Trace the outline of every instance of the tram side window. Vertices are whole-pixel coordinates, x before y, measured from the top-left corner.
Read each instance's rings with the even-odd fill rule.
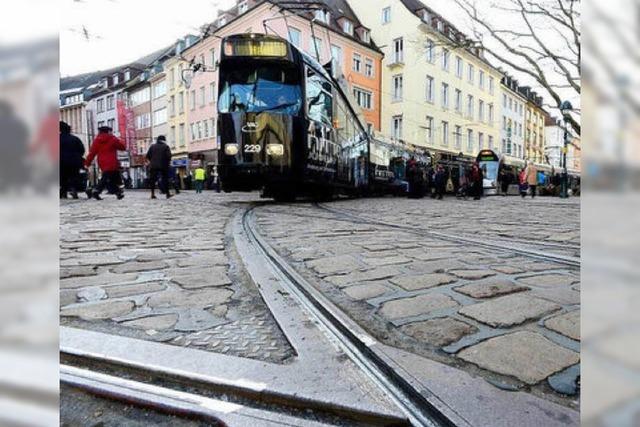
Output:
[[[328,126],[332,126],[333,116],[333,97],[331,91],[331,84],[311,69],[307,69],[306,97],[308,117],[312,120],[322,123]]]

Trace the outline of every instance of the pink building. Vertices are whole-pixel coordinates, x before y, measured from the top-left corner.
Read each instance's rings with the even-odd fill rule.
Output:
[[[243,33],[263,33],[276,34],[286,39],[315,58],[318,53],[322,64],[333,60],[341,69],[347,84],[357,103],[361,106],[364,118],[371,130],[380,130],[381,98],[381,65],[383,55],[370,38],[369,30],[362,25],[345,0],[331,0],[324,10],[293,13],[281,9],[277,0],[241,0],[231,9],[222,13],[209,28],[211,35],[203,38],[183,52],[185,60],[204,65],[193,76],[188,93],[188,133],[191,159],[199,159],[209,166],[217,163],[216,110],[218,76],[215,67],[220,48],[221,38],[232,34]],[[311,19],[315,20],[311,31]]]

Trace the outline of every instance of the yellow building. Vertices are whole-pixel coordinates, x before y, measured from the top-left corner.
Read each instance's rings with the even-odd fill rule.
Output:
[[[484,59],[482,49],[475,46],[449,22],[417,0],[369,0],[348,2],[363,24],[371,29],[372,37],[384,49],[382,92],[382,135],[388,137],[428,148],[431,152],[476,155],[481,148],[498,148],[500,139],[500,118],[498,113],[501,72],[492,66]]]
[[[188,170],[188,165],[189,139],[187,135],[188,121],[188,92],[182,78],[182,71],[189,68],[189,63],[180,57],[180,52],[192,44],[197,40],[194,36],[188,36],[181,40],[177,44],[177,54],[173,56],[163,63],[167,81],[167,106],[168,110],[167,125],[167,140],[172,152],[172,164],[177,167],[180,176],[184,177]]]
[[[519,91],[527,100],[525,107],[525,138],[524,142],[525,150],[525,160],[529,160],[534,162],[544,164],[548,162],[545,156],[545,151],[546,147],[545,140],[545,119],[548,114],[542,107],[542,97],[538,96],[530,87],[520,87]]]

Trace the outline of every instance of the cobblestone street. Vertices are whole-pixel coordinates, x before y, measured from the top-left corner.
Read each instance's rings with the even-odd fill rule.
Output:
[[[257,194],[182,193],[170,200],[150,200],[147,192],[131,191],[122,202],[109,196],[102,202],[90,200],[62,200],[60,216],[60,325],[69,327],[285,365],[296,359],[296,348],[275,319],[246,269],[235,245],[232,218],[253,205],[259,232],[299,273],[380,342],[483,378],[498,389],[525,392],[572,409],[579,407],[580,341],[580,267],[512,251],[511,244],[568,257],[579,256],[579,199],[525,199],[498,196],[477,201],[388,198],[344,200],[321,204],[301,202],[284,205],[261,201]],[[490,247],[429,235],[430,231],[491,242]],[[379,222],[403,226],[397,229]]]

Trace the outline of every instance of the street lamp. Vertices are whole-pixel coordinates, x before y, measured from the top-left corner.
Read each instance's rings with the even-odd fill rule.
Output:
[[[562,156],[562,168],[563,166],[562,184],[560,196],[562,198],[568,198],[568,181],[567,158],[567,152],[569,140],[568,127],[568,119],[570,112],[574,109],[569,101],[564,101],[560,106],[560,111],[563,117],[564,125],[564,138]]]

